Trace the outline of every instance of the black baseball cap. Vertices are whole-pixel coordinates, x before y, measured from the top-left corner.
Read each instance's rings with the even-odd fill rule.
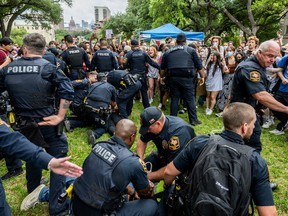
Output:
[[[140,122],[141,126],[139,131],[141,135],[146,134],[148,131],[149,127],[153,124],[158,120],[160,119],[162,115],[162,111],[159,109],[155,107],[148,107],[141,113],[140,118]]]

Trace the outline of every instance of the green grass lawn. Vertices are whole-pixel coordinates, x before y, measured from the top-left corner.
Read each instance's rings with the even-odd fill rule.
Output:
[[[262,155],[266,160],[270,171],[270,179],[278,184],[278,188],[273,192],[276,206],[277,207],[278,215],[283,216],[288,215],[288,189],[287,191],[288,183],[288,161],[287,157],[288,153],[287,142],[283,141],[287,135],[274,136],[270,134],[269,131],[275,128],[275,124],[271,129],[264,129],[262,135],[263,148]],[[26,189],[26,185],[25,174],[6,181],[4,181],[4,186],[8,202],[12,210],[12,215],[22,216],[26,215],[33,216],[39,215],[44,216],[48,215],[48,204],[40,204],[26,212],[20,212],[20,208],[21,202],[27,194]],[[86,157],[92,148],[87,143],[87,134],[88,128],[78,128],[71,133],[67,133],[69,145],[69,152],[68,154],[72,156],[72,161],[81,166]],[[201,107],[197,108],[199,118],[202,122],[202,124],[195,127],[194,128],[197,135],[205,134],[209,133],[213,130],[220,130],[222,127],[222,119],[215,117],[214,113],[210,116],[205,116],[205,108]],[[136,101],[130,119],[134,121],[139,128],[139,116],[143,108],[139,101]],[[7,172],[4,159],[1,162],[0,175],[2,176]],[[150,143],[147,149],[146,154],[150,153],[154,149],[154,145]],[[188,121],[188,113],[183,114],[177,115],[187,121]],[[110,135],[106,134],[99,139],[102,140],[107,139]],[[47,171],[43,171],[44,176],[50,177]],[[155,99],[152,105],[159,106]],[[136,141],[132,149],[134,152],[136,148]],[[168,110],[163,113],[169,114]],[[140,138],[138,134],[136,139]]]

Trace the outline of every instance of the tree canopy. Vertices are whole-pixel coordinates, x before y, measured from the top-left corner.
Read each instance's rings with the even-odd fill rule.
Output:
[[[58,24],[61,20],[62,9],[60,3],[61,2],[66,4],[72,7],[72,0],[2,0],[0,4],[0,27],[2,36],[7,36],[9,37],[11,33],[12,25],[16,18],[19,17],[23,18],[35,24],[36,25],[40,24],[43,28],[50,28],[50,24]]]

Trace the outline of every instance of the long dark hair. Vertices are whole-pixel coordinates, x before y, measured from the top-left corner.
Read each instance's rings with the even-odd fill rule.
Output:
[[[214,51],[214,52],[211,53],[210,57],[211,59],[211,55],[213,55],[217,57],[217,60],[214,66],[212,74],[214,78],[214,76],[218,67],[219,67],[222,73],[222,66],[221,57],[219,52]],[[211,66],[213,63],[210,58],[209,61],[207,65],[207,75],[208,77]]]

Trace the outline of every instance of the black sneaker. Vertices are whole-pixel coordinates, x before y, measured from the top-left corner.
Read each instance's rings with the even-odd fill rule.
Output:
[[[11,178],[15,176],[17,176],[23,173],[24,172],[22,168],[18,168],[16,169],[8,172],[0,178],[3,180],[6,180]]]
[[[96,141],[96,140],[93,130],[89,130],[88,133],[88,142],[91,146],[95,146],[94,145]]]
[[[193,126],[199,125],[203,123],[197,119],[197,120],[191,122],[190,124]]]

